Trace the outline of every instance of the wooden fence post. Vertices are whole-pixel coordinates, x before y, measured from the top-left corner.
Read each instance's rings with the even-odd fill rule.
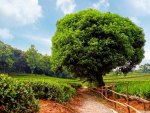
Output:
[[[127,99],[126,97],[127,101],[127,104],[129,105],[129,101],[128,88],[128,81],[126,84],[126,93]],[[128,113],[130,113],[130,109],[129,106],[128,106],[127,107]]]
[[[113,100],[115,101],[116,99],[114,91],[114,87],[115,87],[113,83],[112,88],[113,93],[112,91]],[[116,110],[116,103],[114,101],[114,107]]]

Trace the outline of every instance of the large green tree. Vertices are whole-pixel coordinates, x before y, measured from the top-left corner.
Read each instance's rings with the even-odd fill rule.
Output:
[[[76,13],[67,15],[61,19],[57,23],[57,30],[55,34],[52,39],[52,53],[53,69],[56,70],[62,67],[66,69],[75,75],[75,76],[82,77],[97,81],[99,86],[104,85],[103,78],[104,75],[109,72],[113,69],[117,67],[133,67],[137,64],[139,64],[144,57],[144,51],[143,47],[145,42],[143,30],[139,27],[135,25],[132,21],[127,18],[122,17],[117,14],[113,14],[109,12],[105,13],[102,13],[96,10],[92,9],[87,9],[89,10],[84,10]]]

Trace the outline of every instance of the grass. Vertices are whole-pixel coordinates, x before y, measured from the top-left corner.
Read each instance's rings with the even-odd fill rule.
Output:
[[[80,81],[76,79],[69,79],[59,78],[53,77],[42,75],[27,74],[19,74],[15,76],[11,76],[15,79],[21,81],[39,81],[51,83],[65,84],[74,85],[81,85],[81,81]]]
[[[109,74],[105,76],[104,75],[104,80],[106,83],[117,82],[122,82],[137,81],[150,81],[150,74],[145,73],[147,74],[143,73],[130,73],[126,76],[121,75]]]

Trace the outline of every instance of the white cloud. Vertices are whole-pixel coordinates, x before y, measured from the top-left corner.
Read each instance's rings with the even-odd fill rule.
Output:
[[[150,51],[150,35],[149,28],[144,28],[145,38],[146,42],[145,45],[144,49],[145,47],[145,51]]]
[[[141,63],[140,62],[141,66],[143,64],[150,63],[150,51],[145,51],[144,57],[145,56]]]
[[[38,36],[34,35],[25,35],[22,37],[26,38],[31,41],[31,45],[32,43],[35,44],[36,48],[38,49],[40,53],[45,54],[50,54],[51,56],[51,49],[52,45],[51,36],[37,35]],[[43,47],[45,48],[42,48]]]
[[[23,37],[30,39],[28,40],[36,41],[34,42],[39,43],[50,46],[52,45],[52,43],[50,39],[51,37],[46,36],[42,36],[30,35],[26,35]]]
[[[8,29],[4,28],[0,28],[0,38],[8,40],[6,39],[12,39],[13,37],[13,36]]]
[[[100,10],[98,9],[104,8],[108,8],[110,5],[108,1],[109,0],[100,0],[96,3],[94,3],[92,4],[92,8],[96,9]]]
[[[131,21],[132,21],[136,24],[139,25],[141,23],[139,19],[136,17],[129,17]]]
[[[64,14],[68,14],[74,12],[76,5],[75,0],[57,0],[56,3],[57,8],[61,10]]]
[[[144,29],[146,42],[145,44],[145,48],[144,46],[145,53],[144,56],[145,56],[141,64],[150,63],[150,48],[149,50],[150,46],[149,44],[150,42],[150,36],[149,29],[147,28]]]
[[[0,13],[1,17],[5,16],[6,18],[10,18],[11,21],[12,19],[18,22],[25,24],[34,23],[38,18],[42,16],[42,9],[40,5],[38,4],[38,0],[0,0]]]
[[[139,13],[142,14],[150,14],[150,9],[149,11],[150,7],[150,0],[128,0],[127,2],[129,6],[130,4],[130,6],[134,11]]]
[[[145,60],[149,60],[150,62],[150,51],[145,51]]]

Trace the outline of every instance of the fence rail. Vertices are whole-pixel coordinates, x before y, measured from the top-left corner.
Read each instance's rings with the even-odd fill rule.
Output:
[[[131,109],[137,113],[141,113],[141,112],[132,106],[129,105],[129,99],[134,99],[143,103],[144,110],[146,110],[146,104],[149,103],[150,103],[150,101],[137,97],[131,96],[128,95],[128,81],[126,84],[126,94],[122,94],[114,91],[115,85],[113,84],[114,85],[104,86],[100,89],[96,90],[92,89],[92,91],[98,94],[100,94],[102,99],[105,99],[109,101],[114,103],[114,107],[116,110],[116,104],[118,104],[126,108],[128,113],[132,112],[129,110]],[[116,101],[116,95],[118,95],[124,97],[125,97],[126,101],[126,103],[123,103]],[[108,96],[108,92],[111,92],[112,94],[113,99],[110,99]]]

